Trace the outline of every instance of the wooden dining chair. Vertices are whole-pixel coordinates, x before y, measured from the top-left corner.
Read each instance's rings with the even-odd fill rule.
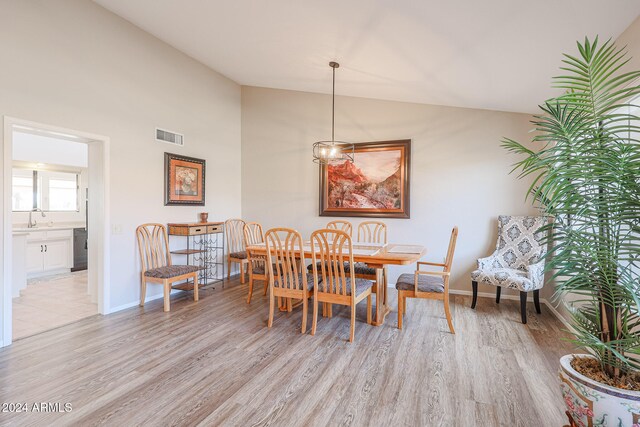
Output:
[[[268,288],[268,271],[266,265],[266,257],[263,255],[257,255],[248,248],[252,245],[264,243],[264,236],[261,224],[254,222],[248,222],[243,226],[244,241],[248,263],[249,287],[247,303],[251,302],[254,284],[254,280],[260,280],[265,282],[264,295],[266,295]]]
[[[326,228],[329,229],[340,230],[346,232],[351,238],[353,229],[352,225],[349,221],[343,220],[336,220],[328,222]]]
[[[457,226],[452,229],[448,250],[444,263],[422,262],[418,262],[416,271],[412,274],[407,273],[400,275],[395,286],[398,292],[398,328],[402,329],[403,318],[406,311],[406,298],[417,298],[443,300],[445,313],[449,328],[452,334],[455,334],[450,311],[449,300],[449,285],[450,275],[458,233],[458,228]],[[442,271],[426,271],[419,268],[424,265],[442,268]]]
[[[380,221],[364,221],[358,225],[357,234],[357,242],[360,243],[387,244],[387,227],[385,223]],[[366,263],[354,263],[354,271],[357,278],[363,278],[368,280],[377,281],[376,269],[368,266]],[[386,288],[387,284],[387,269],[385,266],[383,275],[384,285]],[[376,293],[377,286],[374,286],[371,292]]]
[[[144,306],[146,295],[146,287],[148,282],[162,284],[164,289],[164,312],[170,311],[170,293],[173,283],[186,280],[192,280],[194,301],[198,301],[198,273],[199,267],[192,265],[172,265],[168,242],[168,236],[164,224],[148,223],[137,227],[136,234],[141,262],[141,281],[140,306]]]
[[[347,232],[328,228],[315,231],[311,236],[311,242],[314,289],[312,335],[316,335],[318,303],[326,303],[325,308],[333,304],[351,306],[351,324],[349,342],[353,342],[355,333],[356,305],[365,298],[367,298],[367,323],[371,325],[372,311],[372,290],[373,282],[355,277],[355,273],[347,268],[345,264],[353,265],[353,254],[352,239]]]
[[[357,234],[357,242],[367,243],[386,244],[387,242],[387,227],[385,223],[380,221],[363,221],[358,225]]]
[[[327,223],[326,229],[336,230],[340,230],[346,232],[351,238],[353,228],[351,222],[344,220],[335,220]],[[310,273],[313,268],[311,264],[307,266]]]
[[[236,263],[239,264],[239,271],[241,278],[241,283],[245,284],[245,267],[248,267],[248,257],[245,249],[243,229],[245,224],[245,221],[241,219],[229,219],[225,221],[224,229],[227,248],[227,279],[230,280],[231,268],[232,263]]]
[[[265,241],[267,257],[269,288],[269,310],[268,327],[271,328],[273,323],[275,307],[275,298],[283,298],[288,301],[292,299],[302,299],[302,324],[301,329],[302,333],[306,333],[308,310],[308,300],[313,294],[313,283],[312,275],[307,272],[304,263],[304,251],[302,237],[298,231],[287,228],[274,228],[268,230],[265,235]],[[287,311],[291,311],[292,306],[290,303],[286,305]]]

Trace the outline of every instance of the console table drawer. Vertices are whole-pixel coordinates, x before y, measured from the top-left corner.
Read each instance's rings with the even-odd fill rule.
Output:
[[[209,225],[207,228],[207,233],[219,233],[223,232],[223,226],[221,225]]]
[[[179,235],[186,236],[206,234],[207,232],[207,225],[193,226],[179,226],[181,225],[173,226],[169,225],[169,235]]]
[[[196,227],[188,227],[188,234],[191,235],[195,235],[206,234],[207,232],[207,226],[200,226]]]

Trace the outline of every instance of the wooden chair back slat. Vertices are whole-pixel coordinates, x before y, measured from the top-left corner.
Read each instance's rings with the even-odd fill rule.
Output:
[[[450,273],[452,264],[455,251],[458,233],[458,228],[456,225],[452,230],[448,249],[444,264],[445,264],[444,271]]]
[[[163,224],[153,223],[147,223],[137,227],[136,232],[143,273],[149,270],[165,266],[171,265],[171,258],[169,250],[167,233],[166,228]]]
[[[264,236],[261,224],[254,222],[248,222],[244,224],[243,229],[244,247],[246,248],[252,245],[264,243]],[[254,267],[266,267],[265,262],[267,256],[261,255],[255,255],[251,250],[246,250],[250,269],[253,270]]]
[[[349,221],[343,220],[335,220],[330,222],[328,222],[326,227],[327,229],[340,230],[346,232],[351,238],[352,234],[352,229],[353,229],[352,225]]]
[[[380,221],[364,221],[358,225],[357,242],[375,243],[387,243],[387,228],[386,224]]]
[[[294,229],[286,228],[274,228],[268,230],[264,235],[267,257],[267,262],[269,273],[269,280],[270,286],[290,290],[306,290],[306,270],[304,266],[303,243],[301,234]]]
[[[352,239],[348,233],[340,230],[327,228],[315,231],[311,236],[312,259],[313,265],[314,285],[322,292],[345,296],[351,296],[355,297],[355,288],[349,294],[347,287],[347,278],[349,278],[353,289],[355,286],[355,277],[353,269],[344,267],[346,262],[353,266],[353,254]]]
[[[241,219],[229,219],[225,221],[225,238],[227,245],[227,253],[231,253],[240,252],[245,250],[244,239],[244,234],[243,230],[245,223],[245,221]]]
[[[262,243],[264,243],[264,235],[262,227],[260,223],[256,222],[248,222],[243,225],[244,241],[245,247],[251,245]]]

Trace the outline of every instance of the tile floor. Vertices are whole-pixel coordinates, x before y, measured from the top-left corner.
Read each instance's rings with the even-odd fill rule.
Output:
[[[76,272],[32,279],[28,281],[27,287],[21,292],[21,296],[13,299],[13,339],[16,340],[80,320],[84,318],[98,314],[97,305],[92,303],[87,293],[87,270]]]

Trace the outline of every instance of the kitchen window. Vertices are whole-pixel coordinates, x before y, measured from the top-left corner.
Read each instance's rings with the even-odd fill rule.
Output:
[[[14,168],[12,174],[12,211],[30,211],[37,209],[44,211],[79,211],[79,173],[73,172]]]

